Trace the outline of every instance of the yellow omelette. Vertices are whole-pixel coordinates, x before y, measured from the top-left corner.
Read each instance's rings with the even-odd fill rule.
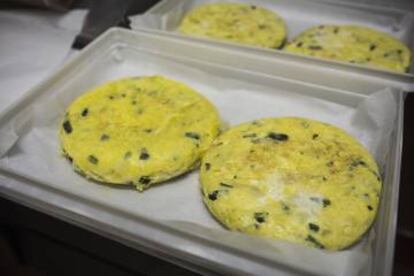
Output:
[[[378,208],[381,190],[381,181],[377,165],[367,150],[357,141],[339,128],[317,121],[301,118],[268,118],[242,124],[232,128],[217,138],[202,160],[200,176],[203,199],[207,207],[218,220],[229,229],[259,236],[288,241],[322,249],[335,250],[346,248],[360,239],[374,221]]]
[[[411,61],[411,52],[405,44],[388,34],[371,29],[366,27],[349,25],[320,25],[306,30],[300,34],[284,47],[284,50],[294,53],[323,58],[330,59],[381,68],[401,72],[408,72]]]
[[[93,89],[78,98],[68,107],[61,125],[59,134],[64,155],[72,161],[74,169],[88,178],[102,182],[114,184],[132,184],[141,191],[156,183],[164,181],[187,172],[197,165],[201,156],[210,145],[219,132],[220,119],[216,108],[204,97],[186,85],[160,76],[128,78],[111,82]]]
[[[269,48],[279,48],[283,43],[286,36],[286,28],[283,19],[277,14],[262,7],[237,3],[215,3],[200,6],[189,12],[183,19],[178,29],[182,33],[193,36],[206,37],[223,40],[255,46]]]

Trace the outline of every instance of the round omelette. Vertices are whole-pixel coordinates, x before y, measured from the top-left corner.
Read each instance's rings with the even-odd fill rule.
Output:
[[[337,250],[345,248],[359,240],[373,222],[378,208],[381,189],[381,181],[376,163],[365,148],[353,138],[339,128],[321,122],[300,118],[269,118],[242,124],[232,128],[217,138],[202,160],[200,177],[203,199],[207,207],[218,220],[229,229],[255,235],[303,244],[322,249]]]
[[[408,72],[411,60],[411,52],[405,44],[388,34],[365,27],[349,25],[320,25],[306,30],[300,34],[284,47],[284,50],[294,53],[298,53],[311,56],[330,59],[392,70],[400,72]]]
[[[180,25],[178,30],[182,33],[194,36],[207,37],[255,46],[269,48],[279,48],[283,43],[286,36],[286,29],[284,21],[276,14],[266,9],[257,6],[235,3],[215,3],[200,6],[191,11],[185,16]]]
[[[102,182],[116,184],[133,184],[140,192],[153,184],[161,182],[189,171],[197,165],[201,156],[210,145],[219,132],[219,116],[217,110],[208,100],[186,85],[160,76],[131,78],[114,81],[95,88],[76,99],[67,110],[60,128],[60,137],[62,150],[68,159],[72,161],[74,169],[88,178]]]

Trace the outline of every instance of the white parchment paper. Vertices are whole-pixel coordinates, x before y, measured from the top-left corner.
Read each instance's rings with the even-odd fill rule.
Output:
[[[353,107],[341,104],[341,95],[338,94],[336,103],[281,89],[277,86],[268,86],[260,85],[260,78],[255,82],[248,82],[243,80],[188,67],[179,62],[137,51],[132,51],[127,47],[120,51],[115,49],[92,59],[66,73],[22,111],[15,114],[9,122],[0,125],[0,163],[1,167],[65,192],[73,196],[102,204],[109,208],[119,210],[134,216],[144,216],[180,229],[192,235],[197,235],[212,241],[219,242],[224,246],[234,248],[236,253],[244,251],[249,252],[260,258],[269,259],[276,263],[291,266],[299,271],[321,275],[356,275],[369,266],[374,236],[373,230],[360,242],[351,248],[340,252],[328,252],[279,241],[267,240],[227,231],[213,219],[203,204],[199,187],[197,170],[188,174],[140,193],[129,187],[114,187],[88,181],[73,171],[69,162],[60,155],[58,136],[59,123],[68,105],[86,90],[104,82],[122,77],[137,76],[162,75],[185,83],[197,90],[215,104],[224,120],[232,126],[243,122],[265,117],[298,116],[319,120],[341,127],[361,141],[377,159],[380,164],[385,164],[389,137],[394,125],[396,114],[396,103],[392,90],[385,88],[360,101],[359,105]],[[201,250],[195,242],[190,249],[194,251]],[[297,84],[299,90],[306,91],[306,86]],[[232,264],[236,266],[243,267],[243,264]]]

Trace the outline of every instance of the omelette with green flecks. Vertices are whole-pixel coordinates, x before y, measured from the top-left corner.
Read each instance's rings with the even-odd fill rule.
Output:
[[[67,158],[72,161],[74,169],[88,178],[102,182],[114,184],[132,184],[141,191],[156,183],[164,181],[189,171],[197,165],[201,156],[206,150],[219,132],[219,116],[217,110],[208,100],[186,85],[160,76],[128,78],[111,82],[95,88],[76,99],[69,107],[66,112],[60,128],[60,136],[62,151]]]
[[[400,72],[408,72],[411,61],[411,52],[405,44],[388,34],[371,29],[366,27],[349,25],[320,25],[306,30],[297,36],[289,43],[283,49],[293,53],[298,53],[311,56],[330,59],[392,70]]]
[[[203,158],[200,173],[201,186],[204,202],[214,216],[229,229],[255,235],[288,241],[322,249],[337,250],[348,247],[360,239],[374,221],[378,208],[381,190],[381,181],[377,165],[367,150],[352,137],[340,129],[329,124],[302,118],[269,118],[246,123],[233,127],[216,139]]]
[[[283,43],[286,36],[286,29],[284,21],[277,14],[259,6],[236,3],[214,3],[200,6],[189,12],[182,21],[179,27],[179,32],[192,36],[207,37],[221,40],[225,40],[255,46],[269,48],[279,48]]]

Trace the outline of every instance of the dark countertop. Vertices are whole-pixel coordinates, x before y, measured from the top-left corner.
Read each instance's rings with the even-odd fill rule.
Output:
[[[396,243],[394,262],[394,275],[414,275],[414,264],[412,261],[412,252],[414,252],[414,215],[413,217],[414,202],[411,197],[414,195],[414,170],[410,167],[414,162],[414,134],[413,126],[414,118],[414,94],[410,94],[406,97],[404,112],[405,112],[404,121],[404,137],[402,161],[401,176],[399,199],[398,220]]]

